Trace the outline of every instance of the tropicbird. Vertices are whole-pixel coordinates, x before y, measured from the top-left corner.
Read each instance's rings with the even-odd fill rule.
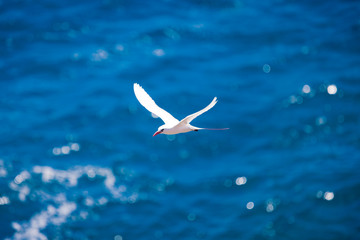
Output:
[[[152,135],[155,136],[161,134],[171,135],[193,131],[204,130],[226,130],[229,128],[212,129],[214,128],[201,128],[190,125],[190,122],[200,115],[212,108],[217,102],[216,96],[209,105],[203,109],[186,117],[180,121],[175,118],[169,113],[163,109],[158,106],[155,102],[138,83],[134,83],[134,92],[136,97],[142,106],[155,115],[161,118],[165,124],[159,127],[157,131]]]

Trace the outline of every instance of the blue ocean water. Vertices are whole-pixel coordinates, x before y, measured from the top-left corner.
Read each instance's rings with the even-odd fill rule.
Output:
[[[1,74],[0,115],[0,239],[112,239],[116,240],[155,239],[360,239],[360,110],[360,5],[358,1],[300,1],[270,0],[266,1],[230,0],[217,1],[185,0],[140,1],[112,0],[95,1],[14,0],[0,2],[0,70]],[[138,102],[132,91],[135,81],[143,86],[159,105],[179,119],[203,108],[217,95],[219,104],[192,122],[195,126],[219,128],[230,127],[228,131],[202,131],[172,136],[151,136],[163,122],[153,118]]]

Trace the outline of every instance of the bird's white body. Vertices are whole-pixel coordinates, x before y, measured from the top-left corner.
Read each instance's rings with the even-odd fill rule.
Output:
[[[170,135],[189,132],[192,131],[196,131],[204,129],[211,130],[225,130],[228,128],[220,129],[214,129],[200,128],[190,125],[190,122],[198,116],[212,108],[217,102],[216,96],[209,105],[203,109],[197,112],[186,117],[180,121],[175,118],[170,114],[166,111],[158,106],[152,99],[139,84],[135,83],[134,86],[134,92],[136,97],[141,104],[143,106],[149,111],[159,117],[163,120],[165,124],[159,127],[157,132],[153,136],[160,134],[165,134]]]
[[[163,126],[164,130],[162,133],[163,134],[171,135],[193,131],[191,127],[193,126],[189,125],[188,126],[183,124],[178,124],[180,125],[176,125],[172,127],[167,128]],[[160,130],[161,131],[162,127]]]

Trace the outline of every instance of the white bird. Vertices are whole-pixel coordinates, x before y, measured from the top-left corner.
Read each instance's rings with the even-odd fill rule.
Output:
[[[157,131],[155,132],[153,136],[160,134],[165,134],[170,135],[189,132],[191,131],[206,130],[226,130],[229,128],[213,129],[205,128],[201,128],[190,125],[190,122],[200,115],[212,108],[217,102],[216,96],[209,105],[203,109],[186,117],[180,121],[175,118],[169,113],[163,109],[158,106],[154,101],[138,83],[134,83],[134,92],[136,97],[142,106],[155,115],[161,118],[165,124],[159,127]]]

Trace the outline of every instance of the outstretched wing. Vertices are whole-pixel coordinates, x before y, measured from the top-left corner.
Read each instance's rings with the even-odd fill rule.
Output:
[[[158,106],[154,101],[139,84],[135,83],[134,86],[134,92],[136,97],[142,106],[146,108],[147,110],[161,118],[166,125],[173,126],[179,123],[179,121],[166,111]]]
[[[200,115],[212,108],[217,102],[217,98],[215,97],[209,105],[203,109],[199,111],[188,116],[181,120],[181,123],[189,124],[190,122]]]

